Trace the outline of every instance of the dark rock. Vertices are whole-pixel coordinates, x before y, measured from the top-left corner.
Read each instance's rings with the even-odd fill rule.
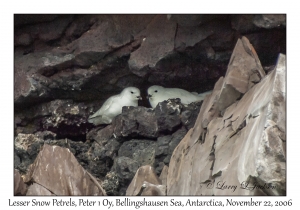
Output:
[[[14,165],[14,168],[19,170],[21,174],[27,173],[27,169],[29,165],[33,163],[37,156],[41,148],[43,147],[44,141],[36,136],[32,134],[23,134],[19,133],[15,139],[14,148],[14,152],[15,156],[14,164],[18,164],[19,165]]]
[[[258,32],[245,35],[249,40],[249,41],[253,46],[263,66],[269,65],[273,65],[277,62],[278,54],[281,53],[286,53],[286,33],[285,29],[273,29],[268,31],[262,32]]]
[[[201,25],[201,24],[209,22],[216,19],[223,19],[227,17],[226,15],[205,15],[207,14],[202,15],[196,14],[198,15],[192,14],[185,15],[183,14],[171,14],[173,15],[168,15],[167,18],[171,21],[175,21],[180,26],[185,26],[192,27]]]
[[[94,142],[89,152],[90,152],[89,156],[89,167],[93,174],[95,174],[100,175],[104,177],[106,173],[110,170],[113,164],[113,162],[116,157],[118,153],[118,149],[120,148],[120,143],[114,139],[109,139],[111,140],[101,142],[101,144]]]
[[[188,130],[192,128],[193,128],[197,118],[200,111],[201,106],[203,101],[199,101],[201,102],[194,102],[188,105],[189,106],[184,106],[182,107],[181,116],[181,121],[183,125],[185,125]]]
[[[136,107],[123,107],[122,112],[120,116],[116,118],[115,123],[115,127],[114,132],[117,137],[135,137],[139,136],[149,138],[156,138],[158,135],[157,123],[156,120],[155,115],[153,110],[145,107],[141,107],[140,106]]]
[[[56,138],[56,134],[50,131],[38,131],[40,132],[36,132],[35,135],[36,136],[44,140],[55,140]]]
[[[158,106],[154,109],[142,107],[123,107],[122,114],[116,117],[112,124],[108,126],[101,130],[97,131],[97,135],[89,134],[89,138],[92,138],[98,141],[98,139],[107,139],[111,138],[114,134],[117,139],[122,142],[122,139],[135,138],[141,138],[154,139],[160,136],[171,134],[183,125],[184,125],[189,129],[193,127],[201,106],[201,102],[193,103],[184,107],[180,102],[180,99],[169,99],[171,100],[164,101],[158,104]]]
[[[76,103],[71,100],[56,100],[50,102],[41,104],[23,111],[16,114],[15,117],[21,119],[17,125],[18,132],[26,132],[30,133],[40,131],[50,131],[56,134],[58,139],[63,138],[69,138],[77,140],[85,141],[85,137],[87,130],[93,127],[91,124],[87,123],[87,119],[90,113],[90,109],[83,103]]]
[[[20,44],[23,45],[30,45],[33,40],[37,40],[43,42],[48,42],[53,40],[57,40],[62,37],[63,34],[67,27],[73,19],[73,15],[61,15],[50,21],[49,22],[37,23],[32,25],[28,25],[21,27],[16,27],[15,32],[15,40],[16,40],[15,44],[16,46]],[[25,37],[23,36],[28,36],[24,39]],[[25,40],[29,40],[25,42],[24,43]],[[34,49],[37,50],[39,49]]]
[[[119,179],[116,173],[114,172],[110,172],[108,173],[107,173],[102,184],[103,189],[106,191],[107,195],[112,196],[120,195],[119,194],[119,188],[120,188],[119,184]]]
[[[182,51],[187,47],[191,47],[205,39],[209,36],[213,34],[213,32],[210,27],[206,26],[192,26],[188,27],[178,26],[175,41],[175,49],[178,51]]]
[[[38,14],[15,14],[14,17],[14,26],[24,25],[28,24],[32,24],[36,23],[45,22],[51,21],[58,17],[60,15],[54,14],[42,14],[44,15]]]
[[[118,152],[118,156],[123,157],[127,157],[132,159],[136,161],[140,166],[145,165],[153,165],[155,160],[155,155],[156,141],[148,140],[131,140],[123,143]]]
[[[261,28],[271,29],[272,28],[277,28],[281,26],[286,26],[286,14],[270,14],[258,15],[259,14],[255,15],[253,22],[255,25]]]
[[[112,171],[116,173],[118,177],[120,185],[120,186],[125,187],[127,187],[131,181],[139,167],[141,166],[138,162],[128,157],[124,157],[120,156],[115,159],[114,164],[112,168]]]
[[[178,130],[171,135],[160,137],[157,140],[157,145],[155,149],[155,170],[157,175],[159,175],[165,165],[169,166],[169,162],[173,152],[176,147],[187,133],[187,130],[184,128],[182,128]]]
[[[176,24],[172,22],[168,21],[165,15],[156,15],[153,19],[147,26],[146,30],[141,32],[140,36],[142,37],[143,41],[141,45],[137,50],[132,53],[128,62],[131,71],[135,74],[139,76],[144,76],[151,70],[149,69],[156,66],[157,62],[172,52],[174,48],[174,40],[176,29]]]
[[[246,14],[242,15],[231,15],[231,24],[232,28],[238,31],[243,34],[244,33],[249,33],[255,31],[256,31],[259,29],[253,22],[255,15],[253,14]]]
[[[113,130],[111,125],[107,125],[109,126],[102,126],[91,129],[86,135],[86,139],[89,141],[97,141],[99,143],[103,140],[107,140],[111,138],[113,133]]]
[[[174,132],[181,124],[180,115],[182,104],[180,103],[180,99],[169,99],[169,100],[159,103],[155,109],[155,115],[157,119],[157,126],[160,134],[166,134]]]

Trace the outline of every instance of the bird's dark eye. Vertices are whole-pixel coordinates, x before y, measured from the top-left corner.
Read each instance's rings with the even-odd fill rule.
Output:
[[[158,92],[156,89],[154,92]]]
[[[131,91],[131,95],[132,94],[135,92]]]

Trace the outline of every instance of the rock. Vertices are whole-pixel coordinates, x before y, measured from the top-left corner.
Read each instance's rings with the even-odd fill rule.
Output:
[[[168,21],[165,15],[156,15],[153,19],[147,26],[147,28],[138,36],[142,37],[142,41],[141,46],[137,50],[132,53],[128,62],[131,71],[135,74],[141,77],[146,75],[150,70],[149,68],[155,67],[158,62],[172,52],[174,48],[174,40],[176,29],[176,24],[172,22]]]
[[[167,186],[167,179],[168,171],[169,167],[165,165],[164,166],[160,175],[159,178],[162,182],[162,186],[163,185]]]
[[[108,172],[105,177],[103,183],[102,181],[102,186],[103,188],[106,192],[108,196],[114,196],[119,195],[119,190],[120,186],[119,179],[116,173],[114,172]]]
[[[98,144],[97,142],[94,142],[88,152],[88,153],[84,154],[88,157],[87,160],[87,167],[91,172],[93,175],[98,176],[104,177],[110,170],[113,164],[114,159],[117,157],[117,153],[119,148],[120,148],[120,143],[114,139],[110,139],[110,140],[106,142],[102,142],[102,144]]]
[[[21,133],[15,138],[14,149],[15,159],[14,163],[19,165],[14,165],[14,168],[19,170],[22,174],[26,173],[27,171],[28,166],[33,163],[37,156],[44,143],[44,141],[36,136],[32,134],[21,134]]]
[[[224,79],[222,79],[216,84],[212,95],[204,100],[197,120],[193,129],[188,132],[175,149],[171,158],[167,178],[167,195],[286,195],[285,184],[286,184],[285,131],[285,83],[286,79],[285,60],[285,55],[280,55],[278,59],[277,68],[266,76],[262,74],[258,83],[252,85],[251,90],[244,82],[244,95],[236,102],[229,105],[222,115],[206,114],[206,110],[214,109],[215,108],[211,105],[221,99],[216,96],[223,90],[221,88],[231,74],[227,73]],[[231,188],[221,189],[223,185],[230,186],[247,186],[252,186],[256,185],[261,186],[255,190],[251,191],[239,187],[235,189]],[[248,68],[248,72],[243,75],[251,75],[252,69]],[[246,70],[242,65],[235,68]],[[228,67],[228,72],[232,68],[230,63]],[[204,116],[209,116],[205,120]],[[224,92],[224,98],[227,92]],[[210,188],[204,187],[210,185]]]
[[[127,188],[128,185],[134,176],[136,172],[140,166],[138,162],[128,157],[127,157],[120,156],[115,159],[114,164],[112,168],[112,172],[115,172],[117,175],[119,182],[120,186],[124,188],[125,187]]]
[[[149,165],[145,165],[145,166],[140,167],[137,171],[134,177],[131,182],[126,191],[126,196],[127,196],[137,195],[139,192],[144,182],[145,181],[152,184],[157,185],[161,185],[161,181],[157,176],[155,173],[154,168]]]
[[[154,165],[155,158],[155,154],[156,142],[151,140],[138,140],[132,139],[134,140],[127,141],[122,144],[118,152],[118,156],[122,157],[127,157],[132,159],[137,162],[140,166],[145,165]]]
[[[115,123],[114,134],[118,137],[127,138],[131,137],[134,138],[139,137],[143,137],[152,139],[164,135],[171,133],[178,129],[181,125],[181,116],[180,116],[182,105],[179,99],[170,99],[170,100],[162,102],[154,109],[142,107],[123,107],[122,114],[118,117],[116,117]]]
[[[253,14],[245,14],[243,15],[231,15],[231,24],[232,28],[240,32],[241,33],[249,33],[254,31],[258,31],[259,29],[253,22],[255,15]]]
[[[159,133],[158,132],[157,124],[154,112],[153,110],[145,107],[141,107],[140,106],[136,107],[123,107],[121,116],[117,119],[116,118],[114,132],[117,137],[136,137],[140,136],[148,138],[153,138],[157,137]]]
[[[190,129],[195,126],[194,125],[201,107],[203,101],[199,101],[201,102],[194,102],[190,104],[187,106],[183,106],[181,112],[181,121],[184,126],[189,130]]]
[[[25,195],[27,191],[27,186],[25,185],[23,180],[18,170],[14,169],[14,194],[15,196],[20,195]]]
[[[14,17],[14,24],[15,26],[31,24],[43,22],[46,22],[51,21],[58,17],[60,15],[54,14],[42,14],[44,15],[38,14],[15,14]]]
[[[81,166],[95,177],[106,180],[105,186],[111,195],[125,195],[128,186],[140,164],[152,163],[157,176],[165,166],[170,166],[169,176],[176,175],[176,181],[168,179],[172,183],[170,193],[181,187],[181,194],[213,195],[216,189],[201,190],[197,188],[200,182],[217,184],[227,179],[235,183],[240,182],[235,175],[229,176],[227,171],[218,166],[219,172],[213,165],[218,163],[231,170],[224,160],[228,159],[227,149],[233,156],[237,152],[244,153],[238,146],[242,142],[239,136],[248,134],[247,127],[262,117],[244,112],[242,114],[237,111],[243,98],[266,78],[273,74],[274,65],[279,53],[286,53],[286,15],[118,15],[15,15],[14,46],[14,106],[15,110],[14,131],[15,139],[20,135],[32,135],[20,139],[37,139],[25,149],[15,147],[14,166],[21,171],[22,178],[44,143],[68,148],[74,155]],[[246,181],[263,184],[271,174],[281,180],[276,185],[278,192],[268,191],[254,191],[256,195],[285,194],[284,180],[280,178],[285,170],[285,128],[279,119],[285,119],[285,114],[280,112],[284,98],[278,93],[270,106],[261,143],[256,141],[253,148],[246,146],[259,159],[257,173],[253,173],[253,166],[249,166],[250,174]],[[127,86],[134,86],[140,88],[143,99],[137,108],[124,108],[123,114],[116,117],[111,125],[97,127],[85,122],[88,116],[98,110],[107,98],[118,93]],[[152,85],[161,85],[167,87],[177,87],[199,93],[214,89],[213,93],[202,102],[184,106],[176,99],[163,102],[156,109],[149,109],[149,103],[146,99],[146,89]],[[141,157],[140,163],[128,152],[134,139],[142,141],[157,141],[154,156],[141,154],[145,149],[138,144],[133,148],[138,148],[135,157]],[[141,194],[153,195],[161,193],[158,186],[149,184]],[[49,194],[44,186],[32,184],[30,194]],[[175,164],[179,169],[174,171],[171,155],[175,147],[175,152],[180,151]],[[185,174],[182,179],[181,170],[198,177],[191,179]],[[236,171],[248,172],[231,162]],[[119,150],[123,143],[121,153],[129,157],[119,156]],[[260,145],[259,155],[255,150]],[[197,143],[202,143],[202,151]],[[265,112],[259,110],[253,114]],[[228,143],[223,138],[229,138]],[[188,183],[181,185],[176,183]]]
[[[141,196],[165,196],[166,194],[166,186],[164,185],[156,185],[149,183],[145,181],[144,180],[143,184],[145,187],[146,188],[142,191]]]
[[[173,152],[176,147],[185,135],[187,132],[188,131],[184,128],[182,128],[178,130],[171,135],[159,137],[157,140],[157,144],[155,152],[155,166],[156,174],[160,174],[164,166],[169,164],[170,159]]]
[[[259,32],[257,32],[245,35],[249,40],[255,49],[260,60],[261,60],[261,64],[264,66],[268,66],[273,65],[277,62],[277,58],[279,53],[286,53],[286,43],[282,40],[286,40],[286,35],[284,30],[279,30],[272,29],[274,30],[263,32],[265,33]]]
[[[282,26],[286,26],[286,15],[284,14],[265,14],[263,15],[255,15],[253,22],[257,27],[271,29],[269,28],[274,28]]]
[[[80,141],[73,141],[69,139],[65,138],[67,139],[53,140],[46,140],[45,143],[52,146],[57,146],[69,149],[76,158],[80,165],[87,170],[94,174],[93,172],[94,167],[91,166],[91,164],[95,161],[93,156],[92,158],[91,155],[91,143],[87,142],[84,143]],[[97,170],[99,167],[98,165]]]
[[[38,184],[34,183],[31,185],[30,185],[26,194],[26,196],[38,196],[36,195],[43,196],[50,196],[55,194],[52,194],[49,190],[42,186]]]
[[[17,113],[15,117],[20,118],[19,123],[16,124],[18,132],[29,132],[46,131],[44,130],[50,131],[56,134],[58,138],[71,138],[80,140],[85,141],[85,137],[87,130],[94,127],[87,122],[87,118],[90,113],[89,107],[83,103],[77,103],[70,100],[55,100],[50,102],[41,104],[30,108],[20,113]]]
[[[201,15],[197,14],[197,15],[190,14],[186,15],[182,14],[171,14],[173,15],[168,15],[167,18],[171,21],[175,21],[180,26],[184,26],[193,27],[198,26],[205,23],[209,22],[216,19],[222,19],[226,18],[226,15],[205,15],[207,14]]]
[[[40,185],[49,190],[56,195],[67,195],[69,196],[74,195],[78,195],[82,196],[87,195],[106,195],[105,191],[102,188],[96,179],[81,167],[74,156],[68,149],[57,146],[49,146],[46,143],[36,159],[27,175],[33,182]],[[36,189],[32,192],[39,192],[44,193],[43,190]]]
[[[181,26],[179,25],[178,27],[176,36],[175,41],[175,49],[178,50],[182,51],[186,49],[187,47],[191,47],[207,38],[209,36],[213,34],[213,32],[210,27],[206,25],[204,26],[193,26],[187,27]]]
[[[179,128],[181,124],[180,115],[182,104],[180,103],[180,99],[170,99],[166,101],[168,103],[162,102],[164,103],[158,103],[157,107],[155,109],[155,115],[157,119],[157,126],[160,134],[166,134],[174,132],[177,128]]]

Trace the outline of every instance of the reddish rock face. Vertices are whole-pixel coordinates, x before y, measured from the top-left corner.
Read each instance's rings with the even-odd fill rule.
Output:
[[[27,188],[29,188],[25,185],[23,180],[18,170],[15,169],[14,172],[14,195],[25,195],[27,191]]]
[[[56,195],[105,195],[105,192],[95,178],[82,168],[73,155],[69,149],[58,147],[60,146],[49,146],[46,143],[31,167],[27,174],[27,180],[31,180],[35,183],[43,187],[32,186],[28,193],[28,194],[32,195],[35,193],[40,193],[47,196],[49,191]],[[34,194],[39,196],[40,194]]]
[[[127,190],[126,193],[127,196],[132,195],[165,195],[165,186],[163,191],[162,189],[161,182],[161,181],[157,176],[155,173],[154,168],[149,165],[145,165],[145,166],[140,167],[137,171],[134,178],[133,177],[132,181]]]
[[[225,78],[220,80],[215,86],[212,95],[204,100],[194,128],[190,130],[175,149],[171,158],[168,174],[167,183],[168,195],[285,195],[286,173],[286,151],[285,122],[286,92],[285,88],[286,74],[285,56],[281,54],[278,59],[275,69],[269,74],[265,76],[255,55],[248,61],[247,57],[249,53],[256,53],[253,49],[249,52],[246,37],[238,41],[234,53],[244,48],[246,59],[235,59],[244,53],[233,54]],[[228,82],[234,91],[238,90],[245,94],[239,99],[225,96],[231,92],[226,90]],[[244,68],[247,62],[253,62],[246,65],[257,68],[258,83],[251,84],[253,68]],[[244,42],[243,47],[239,50],[239,43]],[[245,69],[246,73],[241,74]],[[233,72],[237,70],[237,74]]]

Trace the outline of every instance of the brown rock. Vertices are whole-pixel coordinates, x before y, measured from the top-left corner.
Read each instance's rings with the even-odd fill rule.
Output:
[[[46,196],[53,195],[49,190],[42,186],[38,184],[34,183],[31,185],[30,185],[26,194],[28,196],[35,196],[37,195],[42,196]]]
[[[102,188],[95,178],[82,168],[79,164],[76,159],[73,155],[68,149],[57,146],[50,146],[45,143],[43,150],[39,154],[32,166],[28,174],[33,182],[40,185],[50,191],[56,195],[106,195],[105,191]],[[45,193],[45,190],[36,189],[31,192],[38,192]]]
[[[245,50],[238,55],[240,60],[252,60],[246,68],[242,61],[241,66],[234,66],[232,61],[236,59],[233,54],[225,78],[217,83],[211,96],[206,98],[203,103],[194,128],[190,130],[175,149],[171,158],[167,178],[168,195],[285,195],[286,173],[286,149],[285,124],[286,96],[285,83],[286,79],[285,56],[280,54],[275,70],[266,76],[261,70],[260,64],[252,50]],[[215,109],[214,104],[220,103],[217,92],[223,91],[224,99],[230,92],[224,92],[224,86],[227,83],[245,95],[238,101],[228,104],[228,108],[224,110],[223,115],[206,114]],[[256,69],[259,76],[259,83],[249,85],[252,69]],[[242,44],[248,46],[247,42],[239,40],[236,49]],[[198,136],[203,137],[205,141],[199,144]],[[255,185],[259,186],[254,190],[248,190]],[[243,71],[248,68],[248,72]]]
[[[143,166],[138,169],[134,177],[131,182],[126,191],[126,196],[131,195],[136,195],[139,193],[142,186],[144,182],[145,181],[154,185],[161,185],[161,181],[157,176],[154,170],[154,168],[148,165],[144,166]]]
[[[27,190],[27,186],[25,185],[23,180],[18,170],[14,169],[14,195],[25,195]]]
[[[239,92],[244,94],[246,92],[255,84],[260,81],[256,81],[253,83],[250,79],[252,74],[257,74],[260,79],[265,76],[265,72],[264,72],[260,62],[256,53],[254,49],[246,37],[242,37],[244,38],[238,40],[231,57],[226,74],[225,78],[224,85],[230,85],[235,88]]]
[[[167,179],[168,171],[169,167],[165,165],[164,166],[160,175],[159,178],[162,182],[162,185],[167,185]]]
[[[144,180],[142,188],[143,187],[144,188],[141,194],[141,196],[165,196],[166,194],[166,185],[156,185],[149,183],[146,181],[145,182]]]

